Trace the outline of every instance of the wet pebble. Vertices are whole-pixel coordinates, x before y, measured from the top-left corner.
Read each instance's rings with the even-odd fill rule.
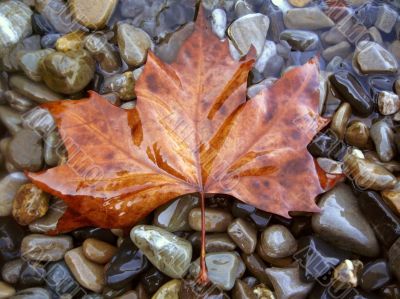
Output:
[[[319,39],[318,35],[310,31],[298,30],[284,30],[280,35],[280,40],[283,40],[287,42],[292,48],[292,49],[300,51],[309,51],[314,50],[317,46]]]
[[[34,288],[29,288],[22,290],[18,291],[12,298],[13,299],[51,299],[52,297],[49,291],[43,288],[36,287]]]
[[[86,227],[88,228],[83,228],[75,230],[71,233],[74,239],[78,241],[83,242],[87,239],[89,238],[93,238],[112,244],[116,242],[117,240],[117,236],[111,232],[112,231],[108,229],[104,229],[97,227]]]
[[[57,39],[56,43],[55,44],[55,49],[60,52],[76,51],[81,50],[82,50],[83,46],[83,41],[85,37],[85,32],[81,31],[75,31],[64,35]]]
[[[396,113],[400,108],[400,100],[398,95],[391,92],[385,91],[381,91],[378,95],[378,104],[379,110],[382,115],[390,115]]]
[[[182,284],[181,280],[175,279],[173,279],[160,287],[158,291],[152,296],[152,299],[179,299],[179,298],[178,294]]]
[[[274,258],[284,258],[289,256],[296,252],[297,248],[297,243],[294,237],[290,231],[284,226],[280,225],[273,225],[266,228],[261,235],[260,242],[261,249],[264,254],[269,257]]]
[[[111,76],[106,78],[103,84],[101,89],[101,93],[109,93],[113,92],[117,94],[120,98],[122,100],[126,101],[134,99],[136,95],[134,90],[135,84],[135,80],[132,72],[129,71],[124,73]]]
[[[5,92],[4,96],[10,107],[15,110],[19,112],[25,112],[31,109],[35,104],[34,102],[27,98],[14,91],[8,90],[10,91]]]
[[[229,26],[228,30],[228,34],[237,49],[243,55],[247,54],[252,44],[255,48],[258,56],[260,55],[264,46],[268,29],[269,27],[270,21],[268,17],[262,14],[256,13],[258,14],[248,14],[237,19]]]
[[[214,33],[218,36],[218,38],[222,39],[225,37],[225,33],[227,26],[227,18],[226,14],[224,10],[220,8],[219,8],[212,10],[212,29]]]
[[[379,29],[385,33],[390,33],[396,23],[397,18],[398,16],[398,12],[387,5],[381,5],[378,10],[377,17],[375,22],[375,26]]]
[[[249,254],[253,253],[256,247],[257,241],[257,230],[249,223],[241,218],[237,218],[230,224],[227,230],[229,235],[232,239],[239,247],[244,253]]]
[[[236,244],[227,234],[223,233],[213,233],[209,234],[206,234],[206,252],[234,251],[236,247]],[[194,232],[188,239],[192,244],[193,248],[199,252],[201,248],[201,232]]]
[[[267,285],[271,285],[270,281],[267,274],[265,270],[267,267],[265,263],[258,254],[254,253],[249,255],[245,254],[242,254],[242,258],[244,262],[249,273],[250,273],[255,277],[262,283],[266,284]]]
[[[97,264],[92,262],[85,258],[83,252],[82,247],[78,247],[68,251],[65,255],[65,261],[69,269],[73,275],[76,280],[84,287],[88,289],[97,293],[101,293],[104,287],[104,271],[103,266]]]
[[[98,30],[104,27],[114,11],[117,5],[118,1],[116,0],[72,0],[69,2],[71,11],[74,17],[79,23],[88,28]]]
[[[351,107],[349,103],[343,102],[339,107],[333,116],[331,122],[330,126],[331,130],[335,133],[338,138],[342,140],[344,137],[346,129],[347,124],[351,116],[352,112],[352,111]]]
[[[284,21],[287,28],[292,29],[315,30],[319,29],[328,28],[334,26],[334,22],[317,7],[307,7],[305,8],[294,8],[287,11],[284,15]]]
[[[28,129],[22,129],[16,133],[11,140],[7,148],[6,158],[16,169],[21,170],[36,171],[40,170],[43,164],[43,149],[42,138],[35,131]]]
[[[20,67],[24,72],[27,77],[34,81],[40,81],[42,80],[42,76],[39,69],[39,66],[41,59],[54,51],[53,49],[42,49],[44,50],[39,50],[31,52],[27,52],[22,54],[18,56],[18,62]]]
[[[371,126],[370,133],[371,138],[375,145],[376,151],[379,157],[382,162],[388,162],[392,160],[395,155],[394,134],[388,123],[384,119],[375,123]]]
[[[153,223],[157,226],[165,229],[171,232],[180,231],[186,231],[190,230],[188,219],[189,214],[191,210],[199,205],[199,197],[196,195],[184,195],[166,204],[159,208],[155,211]]]
[[[114,246],[102,241],[95,239],[86,239],[83,244],[82,246],[83,248],[83,252],[86,258],[96,263],[100,264],[104,264],[108,263],[117,252],[117,248]]]
[[[46,283],[47,287],[55,293],[59,295],[67,295],[69,294],[74,295],[80,291],[81,287],[78,283],[73,277],[64,261],[59,261],[61,262],[52,263],[47,266]]]
[[[377,43],[371,42],[361,42],[360,47],[362,48],[355,55],[357,61],[357,65],[361,72],[365,74],[384,73],[394,73],[397,71],[398,65],[396,58],[387,50]]]
[[[141,29],[128,24],[123,23],[118,26],[118,33],[117,37],[121,55],[122,59],[129,65],[132,66],[137,67],[141,65],[145,62],[147,55],[147,51],[152,47],[152,43],[151,39],[145,31]]]
[[[64,213],[67,207],[65,203],[61,200],[54,200],[50,205],[46,215],[34,221],[29,224],[29,230],[33,233],[46,233],[50,231],[55,230],[57,225],[58,221]]]
[[[234,287],[235,281],[239,277],[238,274],[240,263],[242,262],[240,257],[236,254],[231,252],[219,252],[217,253],[212,253],[206,254],[206,264],[208,272],[208,276],[211,282],[220,287],[224,290],[230,290]],[[190,266],[189,272],[192,277],[196,278],[200,271],[200,267],[199,260],[197,260]]]
[[[215,208],[205,208],[205,228],[206,232],[225,232],[232,221],[232,215],[224,210]],[[196,231],[201,231],[201,208],[195,208],[190,211],[189,216],[189,224],[192,229]]]
[[[14,110],[8,107],[4,106],[0,106],[0,120],[3,125],[7,128],[11,135],[14,135],[21,130],[22,120],[21,114]]]
[[[20,276],[21,269],[24,263],[25,262],[21,259],[15,259],[5,263],[1,269],[1,275],[3,280],[8,283],[11,284],[15,285],[17,283]]]
[[[0,298],[2,299],[6,299],[12,297],[16,292],[15,288],[8,284],[2,281],[0,281]]]
[[[363,256],[376,257],[379,253],[379,246],[373,230],[363,215],[358,206],[357,199],[353,194],[350,188],[344,184],[340,184],[323,195],[318,204],[321,209],[321,213],[313,214],[312,219],[312,227],[315,233],[325,240],[330,242],[340,248],[354,252]]]
[[[144,288],[148,294],[154,294],[168,279],[165,275],[156,268],[152,267],[146,271],[142,276],[141,274],[141,280],[140,280]]]
[[[65,94],[72,94],[80,91],[87,86],[94,76],[95,68],[95,62],[94,60],[87,51],[82,50],[80,51],[69,51],[65,53],[57,52],[51,53],[42,59],[40,63],[40,70],[43,80],[49,88],[57,92]]]
[[[392,277],[387,260],[381,259],[369,263],[365,265],[361,274],[360,279],[360,285],[362,289],[368,292],[374,291],[379,289],[388,284]]]
[[[146,270],[149,264],[146,258],[142,252],[134,245],[130,238],[125,238],[119,247],[117,253],[115,254],[106,268],[105,273],[105,281],[106,285],[112,288],[117,289],[121,288],[127,285],[136,278],[143,272]]]
[[[133,228],[130,233],[130,237],[136,246],[143,251],[144,254],[154,266],[167,275],[173,278],[181,278],[188,270],[192,256],[192,245],[185,239],[178,237],[167,231],[155,226],[145,225],[140,225]]]
[[[49,236],[38,234],[32,234],[27,236],[22,240],[21,249],[21,254],[23,258],[27,260],[44,261],[48,262],[51,261],[58,261],[62,259],[67,251],[73,248],[73,241],[72,237],[68,236]]]
[[[28,179],[23,172],[15,172],[7,175],[1,179],[0,184],[0,192],[2,195],[0,198],[0,217],[8,216],[11,215],[13,202],[15,196],[20,187],[24,184],[28,182]]]
[[[358,286],[358,278],[360,275],[363,268],[362,262],[358,260],[350,260],[346,259],[336,267],[333,272],[332,279],[332,285],[335,290],[344,290],[354,288]]]
[[[12,214],[15,220],[21,225],[28,225],[34,221],[42,217],[47,213],[49,205],[49,196],[43,191],[37,187],[33,184],[25,184],[18,190],[13,201]]]
[[[31,261],[27,261],[22,265],[18,281],[18,288],[22,289],[25,288],[39,286],[43,285],[45,281],[46,274],[46,270],[44,266],[39,263],[38,263]]]
[[[20,256],[20,247],[22,240],[24,237],[25,233],[21,226],[18,225],[13,218],[9,217],[0,217],[0,259],[3,263],[14,259]]]

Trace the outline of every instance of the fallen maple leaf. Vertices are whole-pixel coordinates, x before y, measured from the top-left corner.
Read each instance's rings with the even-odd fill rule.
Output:
[[[271,87],[263,91],[254,98],[246,102],[246,86],[248,74],[254,61],[250,59],[239,61],[233,60],[229,54],[228,43],[219,41],[212,33],[204,17],[199,16],[193,33],[180,50],[176,62],[167,65],[150,52],[143,72],[136,85],[137,103],[136,109],[124,110],[114,106],[92,91],[88,99],[77,101],[62,101],[43,105],[53,114],[68,153],[68,161],[64,164],[39,173],[28,173],[29,178],[42,189],[64,200],[70,208],[58,222],[57,232],[65,232],[78,227],[90,225],[106,228],[123,228],[130,227],[158,207],[182,194],[200,193],[204,209],[204,193],[222,193],[231,195],[262,210],[289,217],[289,211],[319,212],[314,200],[322,191],[314,162],[306,147],[313,137],[327,121],[318,116],[319,90],[319,76],[317,62],[313,61],[289,71]]]

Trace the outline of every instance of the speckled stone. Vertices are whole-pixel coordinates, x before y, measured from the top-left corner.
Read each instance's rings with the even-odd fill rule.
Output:
[[[150,262],[162,272],[173,278],[179,278],[183,277],[189,268],[192,256],[192,247],[191,243],[184,239],[176,236],[169,232],[156,226],[144,225],[134,226],[130,233],[130,236],[134,244],[140,249],[141,249]]]
[[[15,172],[7,175],[1,179],[0,184],[0,194],[2,194],[0,201],[0,217],[8,216],[11,215],[12,210],[12,206],[14,198],[17,192],[22,185],[28,182],[28,179],[23,172]]]

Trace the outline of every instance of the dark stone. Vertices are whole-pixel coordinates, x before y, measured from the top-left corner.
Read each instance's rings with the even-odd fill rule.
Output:
[[[114,289],[119,289],[125,287],[148,267],[148,260],[143,254],[133,243],[130,238],[126,238],[122,243],[119,248],[117,254],[113,257],[106,270],[105,275],[105,281],[107,286]]]
[[[379,241],[388,249],[400,236],[400,220],[382,199],[380,195],[376,192],[372,191],[365,191],[360,194],[358,202],[361,210],[365,216],[367,220],[371,225]]]
[[[355,15],[360,23],[364,24],[368,28],[374,25],[377,18],[378,11],[378,7],[372,4],[368,3],[359,7],[355,10]]]
[[[264,230],[268,225],[272,217],[272,214],[262,211],[257,209],[254,213],[250,214],[248,218],[255,224],[258,230]]]
[[[41,46],[43,49],[50,48],[55,48],[56,41],[62,36],[62,34],[56,33],[52,33],[42,36],[41,41]]]
[[[312,281],[317,279],[321,281],[328,281],[331,275],[332,269],[345,259],[350,257],[351,255],[347,252],[334,247],[317,237],[313,236],[314,237],[305,237],[299,240],[298,245],[298,251],[293,256],[294,259],[298,261],[304,271],[303,273],[305,281]]]
[[[110,299],[115,298],[121,296],[129,290],[129,287],[121,288],[117,290],[107,287],[104,288],[102,295],[102,299]],[[137,298],[132,298],[135,299]]]
[[[235,200],[233,204],[231,209],[232,215],[236,217],[237,218],[243,218],[247,219],[251,221],[256,225],[259,230],[263,230],[269,224],[272,217],[272,214],[259,210],[253,206],[239,201]]]
[[[254,206],[235,200],[232,206],[232,215],[238,218],[246,218],[257,210]]]
[[[81,228],[83,229],[78,229],[74,231],[71,233],[74,238],[78,241],[82,242],[89,238],[94,238],[111,244],[115,244],[117,240],[117,236],[113,234],[110,230],[106,229],[98,228]]]
[[[17,284],[19,288],[27,288],[39,286],[43,285],[45,281],[46,274],[46,270],[41,264],[30,261],[32,262],[27,262],[22,265],[22,266],[19,279]]]
[[[190,299],[228,299],[229,297],[220,289],[216,286],[210,283],[206,284],[207,285],[197,283],[193,280],[183,280],[181,286],[179,294],[179,298]]]
[[[62,260],[61,262],[52,263],[47,266],[47,270],[46,281],[47,287],[55,293],[59,295],[66,294],[76,295],[79,292],[81,288],[78,282],[74,279],[67,266]]]
[[[338,138],[332,131],[328,130],[328,131],[317,134],[307,148],[310,153],[315,157],[323,157],[330,158],[336,160],[341,160],[345,154],[347,149],[345,143]]]
[[[157,269],[155,267],[151,267],[141,278],[141,282],[145,288],[148,294],[152,294],[156,292],[164,283],[168,281],[168,277],[166,276]]]
[[[307,298],[308,299],[335,299],[339,298],[344,299],[361,299],[365,298],[366,299],[379,299],[375,297],[361,297],[363,296],[361,292],[359,290],[352,288],[351,289],[347,288],[343,290],[338,291],[334,289],[333,285],[328,283],[326,288],[321,285],[322,284],[316,283],[313,289]]]
[[[20,256],[20,246],[23,238],[25,234],[23,228],[17,224],[13,218],[9,217],[0,217],[0,262],[6,262],[12,260]]]
[[[400,297],[400,288],[398,285],[394,284],[393,284],[383,288],[380,292],[382,299],[399,299]]]
[[[374,111],[374,106],[373,102],[371,98],[367,92],[363,87],[356,77],[349,72],[345,71],[339,71],[329,77],[331,83],[340,98],[344,101],[348,102],[352,107],[355,114],[365,117],[370,115]]]
[[[40,35],[44,35],[55,32],[55,30],[51,24],[40,14],[36,13],[35,12],[32,16],[32,24],[33,32]]]
[[[384,259],[373,261],[364,266],[361,276],[360,283],[362,289],[368,292],[377,290],[389,283],[391,279],[391,275],[388,263]]]

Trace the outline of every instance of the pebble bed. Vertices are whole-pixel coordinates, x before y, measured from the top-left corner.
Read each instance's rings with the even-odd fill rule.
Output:
[[[198,197],[185,195],[158,209],[127,234],[118,229],[84,228],[59,236],[46,235],[56,224],[65,207],[62,201],[45,193],[29,182],[23,171],[38,171],[65,162],[65,152],[51,116],[37,105],[58,99],[78,99],[84,97],[87,90],[95,90],[112,103],[127,110],[135,106],[134,88],[149,49],[167,62],[173,61],[179,48],[192,31],[198,0],[0,0],[0,155],[1,169],[0,194],[0,298],[27,299],[73,298],[176,299],[205,298],[262,299],[396,299],[400,298],[400,184],[395,176],[400,172],[400,98],[400,82],[398,71],[400,56],[400,2],[394,1],[347,0],[341,7],[336,1],[302,0],[202,0],[215,35],[229,41],[232,56],[238,59],[254,47],[258,58],[249,78],[248,97],[253,97],[263,88],[270,85],[291,67],[303,64],[316,55],[320,57],[320,110],[322,115],[332,119],[330,125],[307,147],[324,171],[334,175],[342,174],[345,180],[317,199],[322,212],[318,214],[294,214],[292,219],[286,219],[256,209],[233,198],[215,196],[207,198],[206,216],[207,248],[206,260],[210,282],[207,286],[198,285],[201,214]]]

